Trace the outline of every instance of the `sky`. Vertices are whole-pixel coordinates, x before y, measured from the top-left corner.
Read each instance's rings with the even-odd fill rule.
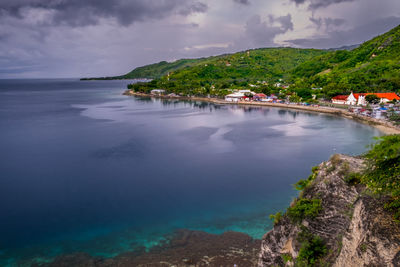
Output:
[[[335,48],[348,45],[359,44],[400,25],[400,0],[394,0],[0,0],[0,78],[54,78],[111,76],[124,74],[137,67],[165,60],[172,61],[182,58],[194,58],[241,51],[253,48],[285,46],[305,48]]]

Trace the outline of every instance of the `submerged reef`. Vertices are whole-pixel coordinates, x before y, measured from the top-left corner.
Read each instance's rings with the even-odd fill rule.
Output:
[[[157,267],[172,266],[235,266],[256,266],[260,249],[261,241],[252,238],[246,234],[235,232],[227,232],[219,235],[206,233],[201,231],[180,230],[166,238],[165,242],[146,251],[145,248],[139,249],[135,249],[135,251],[121,254],[113,258],[109,258],[93,257],[85,253],[78,253],[58,256],[53,262],[33,265],[33,267],[60,267],[81,266],[90,267],[94,266],[98,267],[113,266],[153,266]]]

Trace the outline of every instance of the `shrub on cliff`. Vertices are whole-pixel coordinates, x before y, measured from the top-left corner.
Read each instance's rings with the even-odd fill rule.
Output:
[[[314,266],[319,265],[321,259],[327,252],[327,248],[323,239],[316,235],[311,234],[307,229],[303,227],[301,232],[299,232],[297,239],[301,245],[298,256],[296,259],[296,263],[295,266]]]
[[[400,219],[400,135],[390,135],[379,138],[380,141],[371,147],[373,148],[364,155],[367,161],[367,166],[363,181],[373,190],[378,193],[389,194],[392,199],[385,207],[395,210],[395,219]]]
[[[310,185],[312,181],[316,178],[317,175],[319,170],[319,166],[316,166],[312,167],[312,173],[308,178],[304,180],[304,179],[299,180],[296,184],[294,184],[295,189],[299,190],[300,191],[304,190],[306,187]]]
[[[293,206],[289,207],[287,210],[287,214],[290,219],[295,223],[300,223],[303,219],[307,218],[312,219],[316,217],[322,209],[321,200],[319,199],[313,199],[301,198],[297,200],[296,201]]]

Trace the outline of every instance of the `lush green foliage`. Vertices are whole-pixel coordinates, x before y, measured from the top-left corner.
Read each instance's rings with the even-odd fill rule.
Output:
[[[314,266],[318,265],[320,260],[327,252],[327,248],[322,238],[318,236],[311,234],[308,230],[303,227],[302,231],[298,235],[297,239],[301,245],[298,256],[296,259],[296,266]]]
[[[179,69],[193,66],[209,59],[203,58],[198,59],[183,59],[172,62],[161,61],[161,62],[154,64],[148,65],[141,67],[139,67],[124,75],[118,77],[125,79],[143,78],[154,79],[159,78],[166,75],[171,72],[173,72]]]
[[[380,102],[380,98],[379,98],[375,95],[367,95],[366,97],[366,101],[371,104],[378,104]]]
[[[269,217],[272,221],[273,219],[274,225],[278,224],[282,217],[282,213],[280,212],[275,213],[277,214],[271,214]]]
[[[147,92],[152,89],[159,88],[165,89],[169,92],[179,93],[186,95],[205,95],[222,96],[229,93],[228,89],[249,88],[250,84],[258,85],[252,89],[258,92],[262,92],[267,94],[274,93],[279,93],[280,88],[272,86],[281,79],[288,80],[291,70],[300,64],[315,57],[328,53],[328,51],[311,49],[279,48],[265,48],[246,51],[233,54],[194,60],[189,63],[181,64],[174,69],[167,67],[174,63],[168,63],[163,70],[167,69],[170,75],[157,78],[151,85],[143,86],[143,84],[133,85],[132,89],[138,91]],[[311,96],[308,91],[300,91],[301,94]],[[145,66],[148,71],[156,66]],[[157,65],[156,73],[160,73]],[[136,76],[138,71],[134,70]]]
[[[111,78],[154,78],[154,82],[147,84],[142,83],[131,86],[133,90],[147,93],[153,89],[164,89],[169,93],[173,92],[184,95],[213,96],[223,96],[230,93],[232,89],[250,88],[257,92],[280,94],[284,98],[289,94],[293,102],[310,101],[314,95],[318,98],[328,98],[340,94],[347,94],[351,92],[379,92],[392,91],[400,93],[400,25],[392,30],[365,43],[351,51],[343,50],[333,51],[309,49],[281,48],[269,48],[257,49],[231,54],[199,59],[184,59],[169,63],[166,61],[138,68],[125,75]],[[290,90],[285,90],[274,86],[276,82],[290,84]]]
[[[351,172],[344,177],[344,181],[349,185],[355,185],[359,184],[362,180],[362,174],[358,173]]]
[[[400,92],[400,25],[392,30],[363,44],[359,47],[351,51],[337,51],[315,58],[310,61],[305,62],[293,70],[292,80],[301,79],[309,84],[313,84],[318,87],[323,87],[323,94],[327,96],[333,96],[339,94],[347,94],[351,91],[358,92],[364,92],[391,91]]]
[[[393,122],[396,125],[400,125],[400,114],[398,114],[394,112],[390,112],[389,115],[389,120]]]
[[[304,190],[316,177],[318,173],[319,167],[320,166],[314,166],[312,169],[312,173],[308,178],[304,180],[304,179],[299,180],[294,186],[295,188],[296,189],[300,191]]]
[[[294,222],[296,223],[300,223],[303,219],[307,218],[312,219],[318,216],[319,213],[322,209],[321,199],[315,199],[299,198],[301,199],[297,199],[293,206],[289,207],[287,210],[287,214],[290,219]]]
[[[387,204],[387,207],[393,209],[395,212],[395,218],[400,219],[400,135],[388,135],[380,138],[380,142],[373,145],[372,149],[365,154],[365,157],[367,161],[367,168],[363,180],[368,186],[370,188],[379,193],[389,194],[392,198],[391,202]]]
[[[285,264],[289,262],[293,262],[293,259],[291,255],[289,254],[282,254],[281,256]]]

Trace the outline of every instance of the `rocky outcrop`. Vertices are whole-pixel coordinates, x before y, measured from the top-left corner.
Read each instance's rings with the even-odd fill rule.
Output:
[[[327,162],[320,164],[318,172],[313,180],[303,191],[299,196],[303,199],[321,199],[322,209],[315,218],[306,218],[296,224],[287,215],[283,216],[270,232],[263,237],[258,266],[293,266],[298,256],[302,245],[298,237],[300,232],[306,230],[314,236],[322,237],[326,247],[326,252],[319,263],[329,266],[400,266],[400,226],[392,220],[391,216],[383,207],[384,200],[368,195],[365,187],[358,185],[354,186],[347,183],[345,179],[351,173],[359,172],[363,167],[363,159],[342,155],[336,155]]]

